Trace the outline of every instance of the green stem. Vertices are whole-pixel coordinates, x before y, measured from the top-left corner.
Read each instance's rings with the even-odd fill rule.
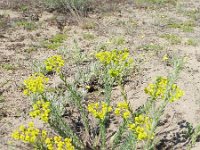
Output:
[[[63,120],[62,117],[61,119],[56,109],[54,108],[50,110],[53,110],[52,113],[55,118],[56,116],[56,120],[51,120],[49,123],[54,129],[58,131],[63,138],[65,138],[69,136],[72,138],[74,144],[78,146],[79,148],[83,148],[85,147],[83,143],[79,140],[79,138],[71,129]]]
[[[152,102],[151,104],[152,108],[153,120],[152,124],[152,128],[150,132],[150,135],[154,135],[152,134],[155,133],[156,128],[159,122],[160,118],[163,114],[164,111],[166,107],[169,102],[171,96],[170,95],[171,91],[172,93],[172,87],[176,80],[178,76],[183,65],[183,61],[182,59],[178,59],[174,61],[174,69],[172,73],[171,73],[169,77],[168,75],[168,79],[169,83],[168,81],[166,92],[164,97],[164,101],[158,109],[157,111],[155,107],[155,103],[157,90],[156,88],[156,92],[155,92],[153,97],[151,98]],[[147,144],[146,143],[145,149],[151,149],[154,144],[154,139],[148,139]]]
[[[128,109],[131,114],[132,119],[134,120],[134,116],[135,116],[133,111],[130,106],[130,103],[128,102],[127,93],[124,87],[124,84],[123,86],[121,81],[119,81],[120,90],[121,94],[122,95],[125,102],[128,103]]]
[[[110,105],[111,96],[113,84],[113,80],[108,73],[107,69],[106,71],[105,69],[104,76],[104,86],[105,96],[105,100],[108,105],[109,107]]]
[[[101,119],[100,124],[100,129],[101,143],[101,150],[105,150],[106,148],[106,132],[104,120],[103,122]]]
[[[120,140],[121,142],[122,135],[124,132],[126,128],[126,124],[127,124],[125,120],[124,120],[121,125],[120,125],[118,130],[116,134],[113,136],[115,136],[113,141],[112,150],[114,150],[116,147],[118,143],[119,145]]]
[[[79,148],[83,148],[85,147],[83,143],[79,140],[79,138],[72,130],[63,120],[60,116],[55,107],[52,104],[50,105],[51,109],[51,115],[55,118],[57,119],[55,119],[49,120],[49,122],[50,126],[54,128],[63,138],[70,137],[72,138],[74,144],[78,146]],[[48,101],[46,97],[45,97],[43,93],[41,96],[42,96],[43,100]]]
[[[61,79],[64,83],[67,88],[67,89],[71,94],[72,96],[73,94],[73,99],[76,104],[78,107],[81,113],[83,121],[83,123],[85,127],[87,133],[89,133],[89,123],[88,118],[84,109],[82,106],[81,101],[82,98],[81,97],[73,88],[70,84],[68,84],[66,79],[63,74],[60,74],[60,77]]]

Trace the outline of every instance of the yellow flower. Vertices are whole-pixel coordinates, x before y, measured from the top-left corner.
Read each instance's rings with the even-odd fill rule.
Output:
[[[116,110],[115,108],[115,112],[116,116],[120,116],[124,118],[124,119],[128,119],[129,118],[131,114],[129,110],[129,107],[127,102],[119,102],[117,105]]]
[[[115,110],[115,114],[118,116],[120,116],[121,112],[121,109],[120,108],[116,108]]]
[[[65,138],[63,141],[62,137],[58,136],[54,136],[53,138],[46,138],[45,143],[47,147],[48,150],[55,150],[53,149],[60,150],[73,150],[75,149],[71,142],[73,141],[69,138]]]
[[[48,150],[53,150],[54,148],[53,144],[54,145],[52,138],[46,138],[45,143],[47,147]]]
[[[91,87],[88,85],[87,85],[84,87],[88,90],[90,90]]]
[[[129,111],[125,111],[123,114],[123,118],[126,119],[130,117],[130,112]]]
[[[117,106],[119,108],[124,109],[128,109],[129,107],[128,108],[128,103],[126,102],[119,102]]]
[[[42,130],[41,136],[42,134],[42,139],[45,139],[47,136],[47,131],[46,130]]]
[[[147,138],[148,136],[146,132],[140,132],[142,133],[138,133],[138,140],[142,140]]]
[[[43,100],[38,100],[33,106],[33,110],[29,113],[31,117],[36,118],[34,117],[38,117],[45,122],[48,122],[50,110],[50,102],[46,102]]]
[[[13,139],[18,140],[20,137],[20,132],[18,131],[14,131],[11,136]]]
[[[25,89],[24,92],[25,95],[30,95],[32,93],[43,93],[45,89],[45,85],[48,81],[50,79],[46,77],[42,74],[40,73],[36,73],[34,74],[26,79],[27,80],[24,80]]]
[[[162,59],[163,61],[167,61],[169,59],[167,54],[165,54]]]
[[[33,122],[29,122],[28,125],[30,127],[34,127],[34,123]]]
[[[144,117],[143,115],[139,115],[138,117],[135,117],[135,122],[136,124],[140,124],[144,123],[145,118]]]
[[[32,122],[30,122],[28,126],[28,127],[23,126],[23,125],[19,127],[19,129],[14,131],[11,136],[13,139],[21,141],[25,143],[33,144],[35,147],[38,143],[43,143],[47,149],[48,150],[73,150],[75,149],[73,145],[72,144],[72,140],[69,138],[67,138],[63,139],[63,138],[59,136],[55,136],[52,138],[48,137],[47,135],[47,131],[45,130],[40,130],[34,127],[34,123]]]
[[[21,125],[19,128],[20,131],[23,132],[24,132],[25,128],[24,125]]]
[[[150,95],[151,97],[165,99],[165,95],[167,91],[167,87],[169,83],[169,80],[168,79],[163,77],[159,77],[156,81],[156,83],[152,84],[150,84],[144,89],[145,93]],[[169,101],[172,102],[173,102],[181,98],[184,94],[184,92],[175,84],[173,84],[171,88],[171,90],[169,94]]]
[[[72,140],[69,138],[65,138],[64,142],[65,141],[66,150],[74,150],[75,149],[73,145],[71,143]]]
[[[118,69],[111,69],[110,68],[109,73],[111,77],[115,77],[119,76],[119,75],[121,71]]]
[[[140,115],[135,117],[134,119],[134,123],[129,123],[128,126],[129,130],[130,130],[136,134],[138,140],[144,140],[151,139],[155,136],[152,134],[151,135],[152,123],[152,119],[151,119],[147,116],[145,116],[141,114]]]
[[[107,65],[111,63],[112,59],[112,54],[111,56],[112,52],[108,51],[104,51],[106,52],[99,52],[96,54],[96,58],[102,63],[105,65]]]
[[[99,120],[104,120],[105,117],[107,113],[111,112],[112,111],[112,107],[105,103],[106,102],[102,102],[100,103],[91,103],[87,106],[89,107],[87,108],[90,113],[96,118],[101,119]]]
[[[16,140],[19,140],[26,143],[32,143],[32,144],[37,142],[37,141],[40,137],[42,133],[41,132],[40,130],[34,127],[34,123],[32,122],[30,122],[28,126],[29,127],[26,127],[23,125],[20,126],[18,130],[16,130],[12,133],[11,137]],[[46,132],[44,129],[43,132]]]
[[[170,93],[170,97],[169,101],[172,102],[176,101],[176,100],[181,98],[184,94],[184,90],[183,92],[178,86],[174,84],[172,87],[172,92]]]
[[[55,71],[56,73],[60,73],[61,69],[64,65],[64,60],[63,60],[61,55],[57,55],[50,57],[44,61],[44,63],[46,66],[46,70],[50,72],[51,71]]]
[[[143,128],[139,126],[137,126],[136,129],[136,131],[138,134],[144,132],[144,128]]]
[[[128,124],[128,128],[131,130],[135,130],[136,126],[134,123],[132,124]]]
[[[96,54],[96,57],[100,63],[101,63],[109,68],[108,72],[111,77],[115,78],[121,76],[119,75],[123,75],[123,72],[133,63],[133,59],[129,58],[129,54],[128,49],[120,50],[115,49],[111,51],[107,51],[99,52]]]

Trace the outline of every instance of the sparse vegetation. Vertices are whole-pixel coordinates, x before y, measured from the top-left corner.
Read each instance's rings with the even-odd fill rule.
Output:
[[[23,12],[24,12],[28,11],[29,7],[26,5],[22,5],[22,7],[21,5],[19,9]]]
[[[198,45],[198,41],[195,39],[191,39],[193,38],[189,39],[188,39],[185,44],[188,45],[193,46],[197,46]]]
[[[85,21],[87,22],[83,22],[81,25],[82,30],[83,29],[87,29],[87,30],[91,29],[95,29],[96,25],[97,26],[95,22],[91,21]]]
[[[188,22],[178,23],[172,22],[168,24],[168,27],[172,28],[176,28],[180,29],[184,32],[193,32],[194,31],[194,27],[195,25],[193,21],[186,21]]]
[[[37,47],[35,46],[31,46],[23,51],[26,51],[24,52],[30,53],[36,51],[37,51]]]
[[[67,35],[63,34],[57,34],[48,40],[52,43],[62,43],[67,37]]]
[[[90,4],[92,0],[44,0],[44,1],[49,8],[52,8],[62,12],[66,12],[66,11],[77,14],[79,10],[81,12],[86,12],[87,10],[88,7],[89,9],[89,4]]]
[[[37,26],[34,22],[26,21],[18,21],[16,24],[17,26],[22,27],[26,30],[31,31],[36,29],[37,27]]]
[[[111,38],[110,41],[113,45],[118,45],[116,46],[123,45],[127,42],[126,41],[125,38],[121,36],[119,36],[117,37]]]
[[[64,61],[61,56],[57,55],[50,57],[44,61],[47,72],[55,72],[60,77],[71,96],[71,102],[73,102],[75,107],[79,110],[82,117],[81,121],[83,122],[83,131],[93,141],[97,138],[100,138],[96,142],[91,142],[89,146],[93,149],[100,147],[101,149],[122,147],[128,144],[128,145],[137,149],[137,143],[141,143],[143,148],[153,147],[154,143],[155,131],[159,121],[168,103],[176,101],[183,96],[183,91],[177,87],[174,83],[182,66],[182,60],[175,60],[174,65],[174,72],[167,78],[160,77],[157,79],[155,84],[150,84],[145,89],[146,94],[150,95],[150,99],[146,101],[146,105],[141,112],[134,112],[129,104],[129,103],[123,83],[124,78],[127,74],[133,61],[129,56],[129,53],[127,49],[124,50],[115,50],[96,53],[96,57],[100,64],[101,62],[102,69],[100,69],[101,75],[103,81],[105,94],[104,95],[104,101],[95,103],[88,102],[86,109],[81,105],[82,101],[83,95],[77,90],[73,84],[68,83],[65,76],[60,69],[64,66]],[[61,113],[63,110],[58,109],[54,103],[55,99],[49,99],[47,94],[54,94],[47,90],[47,84],[50,79],[39,73],[35,73],[24,81],[25,88],[23,93],[28,96],[35,95],[33,101],[33,109],[30,113],[30,116],[35,118],[37,117],[45,123],[48,123],[54,130],[58,132],[60,140],[68,137],[71,149],[84,149],[88,146],[84,144],[81,138],[78,137],[76,132],[71,129],[69,124],[63,120]],[[27,128],[23,125],[17,130],[13,132],[12,136],[15,140],[19,140],[23,142],[32,144],[34,148],[51,149],[50,147],[60,147],[63,149],[67,149],[62,146],[51,144],[51,138],[48,137],[49,133],[45,130],[40,131],[34,127],[33,123],[29,123],[29,128]],[[114,110],[115,115],[123,118],[122,126],[119,125],[119,128],[112,138],[113,140],[111,145],[107,147],[107,136],[106,123],[109,119],[109,114]],[[111,94],[114,83],[120,85],[123,101],[118,103],[116,108],[111,105]],[[93,130],[90,120],[92,116],[97,119],[97,123],[95,126],[99,127],[99,134],[95,134],[93,135],[89,132]],[[158,109],[154,108],[157,102],[155,101],[159,99],[163,99],[163,101]],[[121,138],[125,138],[125,142],[121,143]],[[61,108],[63,108],[64,103],[60,103]],[[126,139],[127,133],[130,137]],[[28,131],[30,127],[32,132]]]
[[[180,7],[179,11],[180,13],[185,15],[186,16],[190,19],[196,21],[199,19],[200,10],[198,8],[189,10],[181,9]]]
[[[200,1],[192,0],[188,1],[180,0],[138,0],[134,1],[126,0],[99,1],[91,0],[6,0],[6,4],[4,0],[0,4],[0,84],[0,149],[61,150],[141,150],[184,149],[190,150],[194,148],[199,149],[200,126],[199,107],[199,69],[200,55],[198,49],[200,48],[198,31],[200,30],[198,18]]]
[[[173,45],[181,44],[182,39],[180,39],[182,38],[177,35],[173,34],[164,34],[160,36],[162,37],[160,38],[163,38],[167,40],[168,41]]]
[[[95,39],[95,38],[94,34],[90,33],[84,33],[83,36],[84,39],[87,40],[91,40]]]
[[[157,4],[161,5],[166,4],[171,4],[176,5],[177,1],[178,0],[136,0],[136,3],[138,4],[142,4],[151,5],[149,4],[153,5],[151,4]]]
[[[0,103],[1,103],[5,102],[5,98],[1,95],[3,94],[0,94]]]
[[[136,49],[142,50],[156,52],[156,53],[163,50],[164,49],[161,45],[152,43],[149,43],[151,44],[147,44],[139,47]]]
[[[10,19],[9,21],[9,15],[5,14],[0,14],[0,27],[1,29],[5,29],[5,28],[9,27],[9,23]]]
[[[16,68],[14,64],[8,63],[5,63],[1,64],[1,67],[6,70],[8,71],[11,70],[15,70]]]
[[[67,35],[63,34],[56,34],[56,35],[49,39],[43,42],[45,43],[43,43],[44,47],[46,47],[48,49],[55,50],[61,46],[64,41],[65,39],[66,41]]]

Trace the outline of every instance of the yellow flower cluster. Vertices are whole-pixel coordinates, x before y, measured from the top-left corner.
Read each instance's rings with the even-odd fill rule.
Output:
[[[129,53],[127,49],[123,50],[117,50],[115,49],[111,51],[98,52],[96,55],[96,58],[102,63],[105,65],[108,65],[112,63],[119,65],[120,62],[126,61],[129,55]]]
[[[60,73],[61,69],[64,65],[64,60],[63,60],[61,55],[56,55],[51,57],[50,57],[44,61],[44,62],[46,66],[46,70],[49,71],[57,71],[55,72]]]
[[[25,90],[22,92],[26,95],[30,95],[32,93],[43,93],[45,88],[45,84],[48,82],[49,78],[45,77],[43,74],[39,73],[36,73],[26,79],[24,80]]]
[[[43,100],[39,100],[34,104],[33,105],[33,111],[30,112],[30,116],[34,118],[38,116],[39,118],[45,122],[48,122],[50,110],[49,105],[50,107],[50,102],[46,102]]]
[[[22,141],[23,142],[32,144],[36,146],[37,148],[38,144],[42,144],[41,143],[48,149],[46,150],[73,150],[75,149],[71,142],[73,141],[69,138],[65,138],[64,140],[59,136],[54,136],[53,138],[49,138],[47,135],[47,131],[45,130],[40,130],[34,127],[34,123],[32,122],[30,122],[28,126],[29,127],[26,127],[23,125],[20,126],[18,130],[14,131],[11,136],[13,139]]]
[[[105,117],[107,113],[112,111],[112,107],[105,103],[106,102],[103,102],[99,103],[91,103],[87,106],[89,107],[87,108],[90,113],[96,118],[101,119],[99,120],[104,120]]]
[[[72,140],[70,138],[66,138],[63,140],[60,136],[56,136],[53,138],[46,138],[45,143],[47,145],[47,149],[50,150],[73,150],[75,149],[71,142]]]
[[[134,118],[134,123],[128,124],[129,129],[135,133],[137,137],[138,140],[143,140],[152,139],[154,135],[151,135],[150,133],[152,126],[152,120],[148,117],[141,114],[141,115],[138,116]]]
[[[129,53],[127,49],[121,50],[117,50],[115,49],[111,51],[98,52],[96,55],[96,58],[103,64],[110,67],[109,72],[109,73],[112,77],[116,77],[120,75],[125,69],[126,68],[132,64],[133,60],[129,58],[127,57],[129,57]]]
[[[28,126],[29,127],[26,127],[23,125],[20,126],[18,130],[14,131],[11,136],[13,139],[22,141],[26,143],[31,143],[33,144],[37,142],[38,141],[38,137],[41,136],[42,139],[45,139],[47,135],[47,131],[45,130],[40,130],[34,127],[34,123],[32,122],[30,122]]]
[[[150,95],[152,97],[164,99],[165,98],[165,94],[167,89],[167,84],[168,86],[169,81],[168,79],[163,77],[159,77],[156,81],[157,82],[153,84],[149,84],[145,89],[145,93]],[[171,88],[171,90],[169,94],[169,101],[172,102],[173,102],[181,98],[184,94],[184,92],[175,84],[173,84]]]
[[[129,107],[127,102],[119,102],[117,105],[117,109],[116,107],[115,112],[116,116],[122,116],[124,119],[128,119],[129,118],[131,114],[129,110]]]
[[[165,54],[162,59],[163,61],[167,61],[169,58],[167,54]]]

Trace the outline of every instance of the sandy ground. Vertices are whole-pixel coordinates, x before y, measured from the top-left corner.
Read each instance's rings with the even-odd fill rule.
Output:
[[[72,49],[74,44],[73,41],[76,40],[82,50],[83,55],[93,53],[108,41],[115,41],[108,46],[112,48],[121,48],[125,47],[129,48],[132,56],[136,61],[136,65],[139,69],[139,74],[131,76],[130,82],[126,86],[129,99],[134,109],[140,106],[145,102],[147,97],[144,93],[144,88],[158,76],[167,75],[171,67],[166,65],[166,63],[162,61],[162,57],[166,54],[170,56],[183,56],[187,58],[187,62],[178,79],[177,83],[185,92],[185,96],[178,101],[171,104],[167,107],[163,120],[167,120],[160,128],[159,137],[166,137],[165,144],[159,149],[167,149],[164,145],[168,145],[168,149],[176,149],[185,150],[184,142],[180,142],[180,139],[174,134],[181,130],[178,123],[184,120],[195,126],[200,123],[200,72],[200,43],[199,45],[200,37],[200,11],[193,13],[193,16],[185,15],[189,12],[199,9],[200,3],[198,0],[190,0],[186,2],[182,0],[175,6],[161,7],[151,8],[137,7],[133,4],[127,2],[113,6],[116,11],[110,11],[104,10],[100,13],[93,14],[89,14],[88,18],[83,18],[81,23],[77,25],[66,23],[63,31],[67,38],[63,45],[68,50]],[[41,61],[57,52],[54,50],[48,50],[41,46],[42,41],[60,32],[54,18],[55,14],[49,13],[44,11],[39,16],[39,21],[35,21],[37,28],[32,31],[28,31],[22,27],[16,25],[16,22],[25,17],[21,11],[8,10],[0,9],[0,17],[3,16],[2,20],[6,23],[0,27],[0,140],[0,150],[13,149],[7,145],[10,138],[10,133],[21,124],[29,121],[28,112],[32,103],[22,93],[23,80],[33,71],[33,63],[36,61]],[[169,27],[170,19],[180,22],[185,22],[190,20],[194,21],[193,31],[185,32],[180,29]],[[166,33],[178,35],[181,39],[180,43],[172,44],[160,36]],[[163,49],[159,48],[150,49],[145,50],[143,46],[152,44],[162,45]],[[113,95],[113,99],[121,99],[118,95],[118,90],[114,88]],[[190,45],[186,44],[188,39],[193,39],[197,43]],[[117,42],[112,39],[122,39],[122,44],[120,43],[116,46]],[[198,142],[193,150],[200,150],[200,145]],[[194,19],[194,14],[197,17]],[[30,19],[29,15],[27,18]]]

